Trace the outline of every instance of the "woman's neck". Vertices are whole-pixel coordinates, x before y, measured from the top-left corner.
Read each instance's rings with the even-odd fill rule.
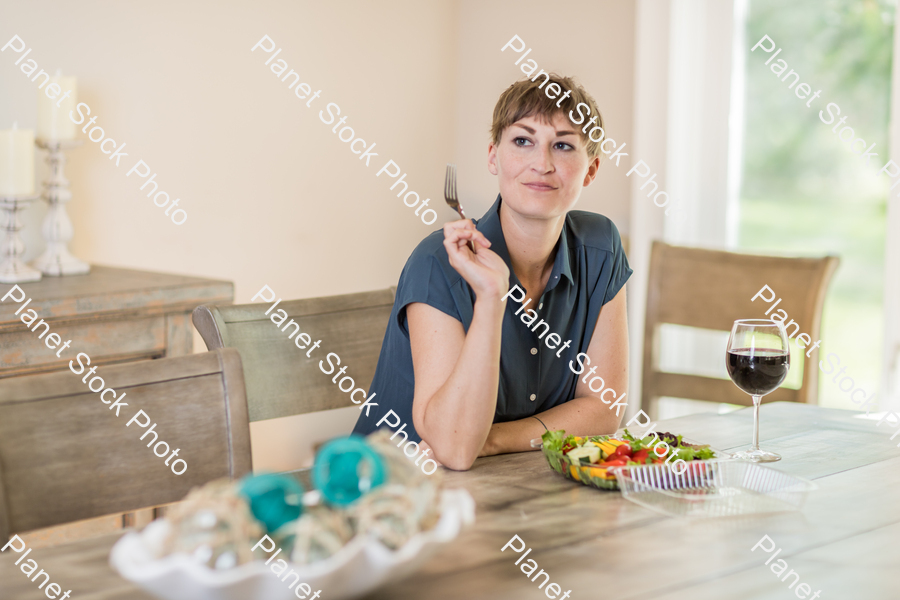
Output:
[[[516,276],[525,287],[529,297],[536,298],[540,297],[546,285],[555,260],[555,250],[565,219],[565,215],[549,220],[523,218],[501,204],[500,209],[500,220],[511,263],[511,267]]]

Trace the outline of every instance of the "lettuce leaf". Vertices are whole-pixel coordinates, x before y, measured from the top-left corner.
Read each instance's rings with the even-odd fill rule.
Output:
[[[638,438],[629,432],[626,427],[622,437],[628,441],[631,446],[633,452],[652,448],[660,439],[666,442],[677,454],[676,458],[687,461],[694,460],[709,460],[715,457],[712,449],[707,445],[690,445],[683,441],[683,436],[664,432],[657,433],[657,436],[651,435],[642,438]]]
[[[547,430],[541,437],[544,448],[560,453],[567,437],[564,430],[551,431]]]
[[[652,435],[637,439],[626,427],[623,432],[622,438],[628,442],[633,452],[652,448],[661,439],[665,440],[676,454],[676,458],[687,461],[696,460],[708,460],[714,458],[714,452],[706,445],[691,446],[682,440],[682,436],[663,432],[658,434],[659,437]],[[561,452],[567,445],[577,447],[593,441],[600,441],[609,439],[609,435],[590,436],[583,439],[581,443],[575,442],[575,436],[567,435],[563,429],[555,431],[546,431],[542,436],[542,441],[545,448],[552,451]]]

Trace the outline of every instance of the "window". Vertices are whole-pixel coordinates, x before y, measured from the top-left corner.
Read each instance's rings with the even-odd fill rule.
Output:
[[[894,4],[885,0],[839,0],[787,3],[776,0],[749,0],[745,24],[744,109],[741,186],[737,206],[737,251],[799,255],[838,254],[842,261],[830,285],[823,312],[821,359],[829,357],[869,395],[879,388],[882,364],[884,268],[888,177],[878,172],[888,159],[888,128],[890,105]],[[819,404],[826,407],[857,408],[831,375],[820,373]],[[767,34],[776,48],[765,54],[766,43],[752,52],[748,51]],[[865,140],[865,147],[878,154],[866,164],[857,138]],[[812,88],[806,99],[799,99],[795,87],[805,82]],[[788,67],[776,76],[782,58]],[[810,100],[818,89],[822,95]],[[859,153],[851,153],[851,142]]]

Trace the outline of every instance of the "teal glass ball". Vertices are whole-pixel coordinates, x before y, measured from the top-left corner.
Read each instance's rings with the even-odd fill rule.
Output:
[[[248,475],[240,481],[240,494],[247,499],[250,509],[255,518],[264,525],[268,533],[273,532],[285,524],[300,517],[303,510],[302,500],[304,493],[304,489],[301,484],[289,476],[273,474]]]
[[[313,468],[312,479],[314,484],[320,491],[327,502],[339,506],[351,504],[366,493],[385,482],[387,473],[383,458],[376,452],[359,436],[350,436],[329,441],[317,454]]]

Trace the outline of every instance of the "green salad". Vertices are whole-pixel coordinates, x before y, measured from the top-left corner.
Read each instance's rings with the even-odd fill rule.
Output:
[[[568,435],[562,430],[545,432],[542,437],[544,448],[552,452],[558,452],[568,457],[572,464],[595,465],[600,467],[625,466],[635,464],[648,464],[679,460],[685,461],[713,459],[715,455],[713,450],[707,445],[695,445],[683,441],[682,436],[665,432],[638,438],[625,429],[620,439],[607,435],[589,436],[585,437]]]

